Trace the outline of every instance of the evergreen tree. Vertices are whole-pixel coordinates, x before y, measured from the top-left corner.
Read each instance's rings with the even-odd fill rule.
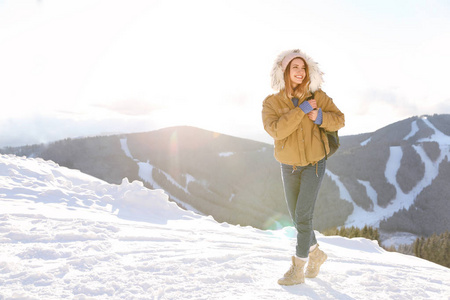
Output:
[[[334,230],[324,231],[325,236],[326,235],[331,235],[334,231],[334,234],[345,237],[351,238],[358,237],[362,237],[373,240],[377,240],[380,244],[380,238],[378,230],[366,225],[363,229],[353,226],[349,228],[342,226],[338,229],[337,228]]]
[[[421,237],[416,239],[413,246],[414,252],[416,256],[433,262],[442,265],[446,267],[450,267],[450,232],[447,231],[439,235],[434,234],[428,238]]]

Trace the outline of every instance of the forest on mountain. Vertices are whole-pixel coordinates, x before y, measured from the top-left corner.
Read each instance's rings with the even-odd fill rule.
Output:
[[[444,266],[450,269],[450,231],[447,231],[438,235],[434,234],[427,238],[423,237],[417,238],[413,245],[414,253],[415,256],[431,261]]]

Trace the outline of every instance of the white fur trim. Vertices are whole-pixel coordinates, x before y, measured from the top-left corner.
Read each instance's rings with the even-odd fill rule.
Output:
[[[314,60],[299,49],[285,51],[279,54],[274,63],[271,73],[271,85],[274,90],[279,91],[285,88],[284,75],[283,65],[286,67],[290,60],[294,58],[299,57],[303,58],[307,64],[309,69],[310,84],[309,88],[311,92],[317,91],[321,86],[323,82],[322,73],[319,68],[318,64]],[[285,61],[284,65],[282,60],[286,57],[287,58],[293,57],[287,62]]]

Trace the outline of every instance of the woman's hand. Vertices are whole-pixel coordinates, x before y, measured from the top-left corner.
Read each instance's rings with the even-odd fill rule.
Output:
[[[313,122],[316,121],[318,115],[318,111],[319,110],[315,109],[314,110],[307,114],[309,119],[313,121]]]
[[[308,102],[312,107],[313,109],[317,109],[317,104],[315,99],[310,99],[312,100],[308,100]]]

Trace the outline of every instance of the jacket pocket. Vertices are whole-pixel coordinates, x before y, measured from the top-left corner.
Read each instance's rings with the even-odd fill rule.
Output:
[[[275,150],[280,151],[284,149],[287,139],[288,138],[285,138],[281,140],[275,140]]]

